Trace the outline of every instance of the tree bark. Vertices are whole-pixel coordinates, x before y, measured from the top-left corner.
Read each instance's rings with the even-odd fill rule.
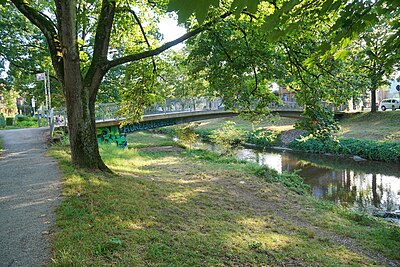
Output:
[[[375,112],[377,111],[376,102],[376,89],[371,89],[371,112]]]
[[[83,168],[98,169],[104,171],[110,171],[104,163],[101,158],[98,149],[98,145],[96,136],[95,113],[95,101],[90,101],[90,88],[84,86],[80,68],[80,63],[78,43],[78,39],[76,29],[76,0],[60,1],[60,16],[58,19],[62,21],[60,31],[63,59],[64,81],[62,85],[65,93],[71,151],[72,163]]]

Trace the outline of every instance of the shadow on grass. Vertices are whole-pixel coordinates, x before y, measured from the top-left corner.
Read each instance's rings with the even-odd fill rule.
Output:
[[[316,227],[298,221],[299,213],[308,213],[313,217],[319,211],[311,207],[304,207],[308,202],[300,196],[273,184],[269,184],[246,172],[245,164],[239,164],[228,159],[215,163],[205,159],[193,159],[191,155],[177,152],[148,153],[110,149],[101,151],[108,165],[115,171],[125,173],[121,175],[103,175],[74,170],[66,160],[62,162],[63,170],[66,175],[66,188],[64,192],[68,197],[58,210],[57,225],[59,229],[55,241],[55,249],[54,266],[77,265],[163,266],[326,266],[373,265],[374,261],[358,250],[348,248],[320,234]],[[350,222],[344,222],[343,227],[347,226]]]

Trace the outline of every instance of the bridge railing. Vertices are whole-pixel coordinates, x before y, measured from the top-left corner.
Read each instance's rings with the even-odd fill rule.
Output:
[[[145,109],[143,115],[164,114],[171,113],[186,112],[201,111],[224,110],[221,98],[211,99],[204,97],[199,98],[183,99],[168,99],[163,102],[165,103],[158,103],[149,108]],[[96,111],[95,115],[96,121],[102,121],[123,119],[116,113],[120,108],[120,106],[114,103],[109,103],[105,104],[96,104]],[[304,109],[304,107],[299,105],[296,101],[284,101],[283,105],[273,104],[269,105],[269,108],[273,110],[287,110],[300,111]],[[67,125],[67,117],[65,109],[61,108],[62,109],[54,109],[55,125]],[[325,107],[333,111],[342,111],[346,108],[342,106],[338,107],[325,103]]]

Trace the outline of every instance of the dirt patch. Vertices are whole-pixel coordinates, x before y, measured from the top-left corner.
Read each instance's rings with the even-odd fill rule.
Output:
[[[300,130],[294,129],[293,130],[283,131],[280,136],[281,141],[283,145],[287,145],[293,141],[294,140],[298,138],[303,134],[306,132],[304,130]]]
[[[140,151],[147,152],[179,152],[184,150],[183,148],[175,146],[163,146],[159,147],[149,147],[137,149]]]

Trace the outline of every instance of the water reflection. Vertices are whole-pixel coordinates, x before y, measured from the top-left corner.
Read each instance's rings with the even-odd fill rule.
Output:
[[[368,162],[356,162],[352,159],[340,158],[329,156],[316,155],[274,151],[259,151],[251,149],[243,149],[236,151],[239,158],[252,161],[269,167],[279,172],[286,171],[292,172],[298,170],[299,175],[303,177],[306,183],[311,186],[313,195],[318,198],[328,199],[337,203],[348,206],[353,206],[357,208],[371,212],[378,210],[393,211],[400,208],[400,165],[395,163]]]

